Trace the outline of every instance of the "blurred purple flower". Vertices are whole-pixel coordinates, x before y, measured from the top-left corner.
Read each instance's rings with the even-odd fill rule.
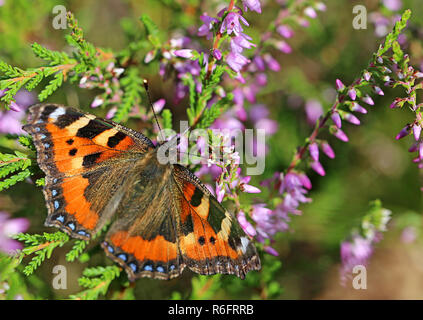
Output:
[[[366,266],[373,252],[373,249],[371,241],[356,234],[351,241],[345,241],[341,243],[340,251],[342,266],[341,273],[344,278],[346,274],[351,272],[354,267],[358,265],[362,265]]]
[[[14,252],[14,251],[22,248],[22,245],[17,241],[10,238],[19,233],[23,232],[27,230],[29,226],[29,221],[24,218],[15,218],[11,219],[8,213],[4,212],[0,212],[0,251],[4,252],[9,254]]]
[[[280,70],[280,66],[279,62],[270,55],[271,54],[266,53],[263,57],[263,58],[267,65],[269,69],[275,72],[281,71]]]
[[[315,19],[317,16],[317,14],[313,7],[307,7],[306,9],[305,7],[304,14],[307,16],[313,19]]]
[[[244,66],[250,62],[251,61],[239,53],[233,52],[231,52],[227,55],[226,60],[226,61],[231,68],[232,69],[237,72],[240,72]]]
[[[25,119],[25,111],[27,107],[35,103],[35,99],[33,94],[25,90],[22,90],[17,93],[15,97],[16,103],[11,107],[14,109],[8,110],[0,111],[0,133],[22,134],[26,133],[22,129],[22,125],[21,121]],[[13,111],[18,110],[20,111]]]
[[[407,243],[407,244],[415,242],[415,241],[417,238],[417,233],[416,228],[412,226],[409,226],[404,228],[401,234],[401,240],[403,243]]]
[[[314,125],[319,118],[323,113],[323,108],[320,102],[316,100],[308,100],[305,105],[305,109],[307,120],[310,125]]]
[[[409,133],[410,128],[409,125],[406,125],[397,135],[395,138],[397,140],[401,139],[408,135]]]
[[[103,104],[104,103],[104,99],[103,99],[99,97],[95,97],[95,98],[91,104],[91,108],[95,108]]]
[[[287,42],[283,41],[277,41],[275,44],[276,48],[282,52],[286,54],[290,54],[292,52],[292,48],[291,47]]]
[[[183,58],[187,58],[188,59],[193,57],[193,50],[191,49],[181,49],[177,50],[173,50],[172,52],[175,56]]]
[[[261,13],[261,10],[260,1],[256,0],[244,0],[242,1],[243,5],[245,11],[248,11],[249,8],[252,11],[256,11],[257,13]]]
[[[212,38],[213,34],[212,29],[214,24],[219,22],[218,19],[208,16],[206,13],[200,16],[200,18],[204,24],[199,27],[197,35],[200,36],[207,36],[205,37],[209,40]]]
[[[264,246],[263,250],[264,248],[264,252],[265,251],[270,254],[274,256],[278,256],[279,254],[275,249],[269,246]]]
[[[418,141],[420,137],[422,128],[421,128],[420,124],[414,124],[413,127],[413,132],[415,140]]]
[[[290,27],[286,25],[279,25],[276,30],[282,37],[287,38],[291,38],[294,34],[294,32],[291,27]]]
[[[397,11],[401,9],[402,5],[402,1],[400,0],[383,0],[383,3],[386,8],[392,11]]]
[[[257,233],[255,229],[251,223],[246,219],[246,216],[244,212],[242,211],[241,210],[238,214],[237,218],[241,226],[246,233],[247,234],[252,237],[254,237],[256,234]]]

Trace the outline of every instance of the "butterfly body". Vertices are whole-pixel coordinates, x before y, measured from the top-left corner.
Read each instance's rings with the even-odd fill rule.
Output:
[[[110,121],[101,119],[61,105],[42,104],[30,107],[30,122],[23,128],[33,136],[37,151],[37,161],[46,175],[44,191],[48,213],[45,225],[57,227],[75,238],[89,240],[111,220],[111,225],[102,244],[107,256],[123,267],[127,271],[130,281],[144,276],[159,279],[170,279],[180,275],[186,266],[197,273],[204,274],[227,273],[244,278],[247,271],[260,269],[260,261],[255,248],[232,214],[226,211],[196,176],[182,165],[159,162],[158,152],[161,146],[156,147],[149,139],[140,133]]]

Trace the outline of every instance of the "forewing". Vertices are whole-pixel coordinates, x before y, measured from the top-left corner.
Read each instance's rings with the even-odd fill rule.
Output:
[[[48,210],[46,225],[55,226],[75,237],[83,239],[88,239],[99,230],[114,212],[125,191],[124,187],[128,172],[137,160],[154,147],[149,139],[132,130],[71,108],[52,104],[39,104],[30,108],[30,119],[23,129],[32,135],[37,151],[37,160],[40,167],[46,174],[45,186],[43,190]]]

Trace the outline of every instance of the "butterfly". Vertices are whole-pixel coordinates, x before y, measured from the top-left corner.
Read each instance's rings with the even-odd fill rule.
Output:
[[[89,240],[111,221],[110,226],[101,245],[107,255],[127,272],[129,280],[145,277],[157,279],[171,279],[179,276],[186,267],[199,274],[209,275],[218,273],[235,275],[243,279],[248,271],[260,269],[260,260],[255,247],[234,216],[222,206],[199,179],[185,167],[177,164],[161,164],[158,160],[157,153],[160,146],[155,146],[149,138],[136,131],[109,120],[105,120],[70,107],[54,104],[40,104],[30,107],[28,123],[22,128],[32,136],[37,152],[37,162],[46,175],[43,191],[48,211],[45,225],[56,227],[75,238]]]

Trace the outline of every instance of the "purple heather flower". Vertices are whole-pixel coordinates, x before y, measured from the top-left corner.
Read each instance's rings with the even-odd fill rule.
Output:
[[[106,119],[110,119],[113,118],[117,110],[117,109],[116,105],[115,107],[110,108],[105,117]]]
[[[247,21],[238,13],[233,12],[229,12],[223,21],[221,26],[220,31],[223,34],[226,30],[229,35],[233,32],[236,36],[242,33],[243,29],[241,24],[239,20],[241,20],[242,23],[247,26],[249,25]]]
[[[322,151],[330,158],[332,159],[335,158],[335,154],[333,150],[329,144],[325,141],[324,140],[321,144]]]
[[[226,60],[226,61],[231,68],[232,69],[236,72],[240,72],[244,66],[250,62],[251,61],[239,53],[233,52],[231,52],[227,55]]]
[[[243,5],[245,11],[248,11],[249,8],[252,11],[256,11],[257,13],[261,13],[261,9],[260,2],[259,0],[244,0],[242,1]]]
[[[95,108],[103,104],[104,103],[104,99],[103,99],[99,97],[95,97],[95,98],[91,104],[91,108]]]
[[[203,22],[204,23],[198,30],[197,35],[200,36],[206,36],[206,37],[209,41],[212,37],[214,32],[210,31],[213,29],[213,24],[219,22],[219,20],[215,18],[208,16],[205,12],[204,14],[200,16],[200,18]]]
[[[266,68],[265,63],[262,57],[260,56],[256,56],[253,58],[253,62],[255,66],[260,71],[265,71]]]
[[[344,119],[349,122],[355,125],[360,125],[360,120],[352,114],[350,113],[345,112],[343,115],[343,119]]]
[[[305,173],[297,173],[297,176],[301,183],[305,188],[310,190],[312,187],[311,181]]]
[[[325,176],[325,171],[323,167],[320,163],[321,162],[315,161],[310,164],[311,168],[317,173],[322,176]]]
[[[14,251],[22,248],[22,245],[17,241],[10,238],[19,233],[26,231],[29,225],[29,221],[24,218],[18,218],[10,219],[8,213],[4,212],[0,212],[0,251],[10,254]]]
[[[237,36],[231,38],[231,43],[230,41],[231,47],[231,49],[233,52],[240,53],[242,52],[244,48],[247,49],[249,49],[254,46],[254,47],[257,46],[249,41],[249,40],[253,39],[247,35],[243,34],[241,34]]]
[[[264,73],[260,73],[258,74],[257,74],[255,78],[255,82],[260,86],[265,86],[267,83],[267,75]]]
[[[344,142],[348,142],[349,140],[347,136],[341,129],[336,127],[337,126],[333,126],[333,135],[340,140]]]
[[[218,49],[213,49],[212,56],[213,54],[213,56],[216,60],[220,60],[222,58],[222,54],[220,50]]]
[[[421,127],[419,124],[414,124],[413,127],[413,132],[415,140],[417,141],[419,140],[422,128]]]
[[[367,114],[367,110],[360,105],[358,103],[354,102],[351,107],[350,110],[354,112],[358,112],[363,114]]]
[[[160,113],[165,105],[166,104],[166,100],[162,98],[163,99],[160,99],[153,103],[154,110],[156,113]]]
[[[384,94],[384,93],[380,87],[376,86],[375,85],[374,89],[376,93],[377,94],[383,96]]]
[[[395,138],[396,140],[400,140],[399,139],[403,138],[409,134],[410,127],[408,126],[410,125],[406,125],[397,135]]]
[[[270,238],[278,231],[274,229],[274,224],[272,221],[272,211],[264,206],[267,204],[256,204],[252,206],[251,218],[256,222],[256,229],[259,241],[266,238]]]
[[[258,188],[248,184],[251,179],[250,175],[245,177],[241,178],[239,185],[241,191],[248,193],[261,193],[261,190]]]
[[[348,92],[349,97],[353,100],[357,99],[356,98],[356,92],[354,88],[351,88]]]
[[[309,152],[312,159],[312,160],[317,162],[319,159],[319,148],[317,143],[315,142],[314,142],[310,144],[309,148]]]
[[[369,81],[371,77],[371,73],[370,73],[366,70],[363,75],[363,78],[367,81]]]
[[[10,110],[17,112],[21,111],[20,107],[18,106],[16,102],[12,101],[9,106]]]
[[[277,60],[273,58],[270,54],[269,55],[268,53],[264,55],[263,58],[267,65],[269,69],[276,72],[280,71],[280,65]]]
[[[172,52],[175,56],[183,58],[188,58],[188,59],[193,57],[193,50],[191,49],[181,49],[179,50],[175,50]]]
[[[292,49],[290,45],[286,42],[282,40],[283,41],[278,41],[275,43],[275,47],[282,52],[286,54],[290,54],[292,51]]]
[[[242,211],[240,211],[237,217],[238,221],[245,232],[247,234],[252,237],[254,237],[256,234],[257,233],[255,229],[251,223],[246,219],[246,216],[244,212]]]
[[[299,212],[297,208],[300,202],[303,203],[312,201],[304,196],[307,194],[307,190],[304,189],[304,187],[308,188],[309,184],[304,178],[304,177],[297,173],[291,172],[285,175],[285,177],[281,177],[281,184],[279,189],[279,193],[282,194],[287,193],[284,201],[285,205],[291,205],[288,211],[294,213],[298,214]]]
[[[336,81],[335,86],[337,91],[343,91],[345,89],[345,85],[343,83],[340,79],[336,79]]]
[[[362,98],[362,101],[370,105],[374,105],[374,101],[373,100],[370,96],[366,95],[366,96]]]
[[[215,191],[216,193],[216,197],[219,203],[222,202],[223,199],[225,194],[225,189],[224,185],[222,185],[216,182],[216,187]]]
[[[265,251],[270,254],[274,256],[278,256],[279,255],[277,251],[273,248],[269,246],[264,246],[263,250],[264,248],[264,252]]]
[[[336,111],[332,113],[331,118],[334,123],[335,124],[337,128],[341,128],[342,126],[342,121],[340,116],[338,112],[337,113]]]
[[[390,105],[390,108],[393,109],[398,107],[397,100],[396,98]]]
[[[291,38],[294,34],[294,32],[289,26],[285,25],[279,25],[276,30],[282,37],[287,38]]]

